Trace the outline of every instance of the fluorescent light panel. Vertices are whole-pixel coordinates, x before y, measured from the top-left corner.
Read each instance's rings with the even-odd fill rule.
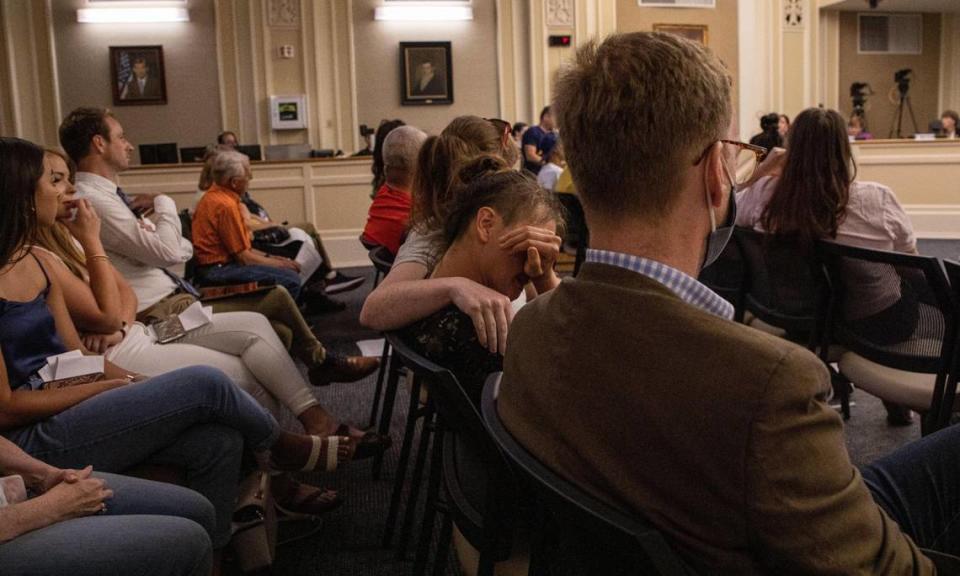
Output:
[[[473,20],[473,11],[472,7],[448,6],[420,6],[383,6],[375,8],[375,20],[388,21],[462,21]]]
[[[138,7],[104,8],[82,8],[77,10],[77,20],[81,23],[153,23],[176,22],[186,22],[190,21],[188,8],[168,7]]]

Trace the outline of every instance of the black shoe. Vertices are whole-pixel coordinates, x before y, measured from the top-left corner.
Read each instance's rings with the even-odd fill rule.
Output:
[[[913,423],[913,418],[911,410],[906,406],[885,401],[882,402],[887,411],[887,421],[890,426],[906,426]]]
[[[342,311],[346,308],[346,304],[342,302],[332,299],[322,293],[312,293],[301,296],[304,302],[307,314],[322,314]]]
[[[364,283],[365,278],[361,277],[353,277],[344,275],[337,271],[335,277],[331,279],[327,279],[325,283],[325,294],[330,295],[355,289]]]

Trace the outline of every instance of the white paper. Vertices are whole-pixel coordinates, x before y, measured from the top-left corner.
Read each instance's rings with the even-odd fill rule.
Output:
[[[295,259],[300,267],[300,271],[301,283],[306,282],[316,271],[322,263],[322,259],[314,246],[311,244],[304,243],[301,247]]]
[[[84,356],[80,350],[73,350],[68,352],[46,358],[47,364],[37,372],[38,374],[45,383],[56,379],[56,373],[59,361],[63,358],[74,358]]]
[[[54,380],[100,373],[104,372],[104,356],[80,356],[80,357],[60,358],[56,368]]]
[[[380,356],[383,351],[384,339],[379,339],[357,341],[356,344],[360,350],[361,356]]]
[[[178,315],[179,319],[184,331],[188,332],[207,324],[212,321],[213,309],[209,306],[204,306],[198,301],[192,304],[185,310]]]

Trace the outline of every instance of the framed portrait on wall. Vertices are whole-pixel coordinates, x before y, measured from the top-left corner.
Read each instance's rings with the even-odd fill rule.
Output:
[[[167,103],[164,64],[162,46],[115,46],[109,48],[111,65],[111,77],[113,101],[115,106],[138,105],[159,105]]]
[[[658,32],[662,32],[674,34],[700,43],[705,46],[708,45],[708,27],[704,25],[674,24],[669,24],[662,23],[653,25],[653,31]]]
[[[401,105],[441,105],[453,103],[453,78],[450,42],[400,42],[401,89]]]

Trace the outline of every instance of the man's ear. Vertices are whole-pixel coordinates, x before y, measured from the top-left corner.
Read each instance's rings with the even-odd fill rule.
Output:
[[[725,173],[724,144],[718,141],[712,148],[707,156],[705,164],[705,182],[712,207],[719,208],[723,205],[726,194],[725,188],[728,184],[728,179]]]
[[[483,207],[478,210],[474,223],[478,238],[484,243],[491,241],[492,235],[492,230],[498,218],[497,214],[491,207]]]
[[[105,150],[106,146],[106,140],[103,135],[98,134],[93,136],[91,144],[94,149],[98,154],[102,154]]]

